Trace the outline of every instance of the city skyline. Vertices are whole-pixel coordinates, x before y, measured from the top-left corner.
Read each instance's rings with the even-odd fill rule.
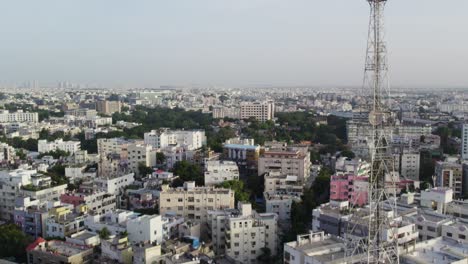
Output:
[[[30,9],[24,9],[20,3],[12,2],[5,4],[0,22],[5,26],[0,28],[0,32],[6,41],[1,44],[0,83],[16,83],[34,79],[41,83],[52,83],[65,80],[81,83],[97,83],[108,86],[119,85],[141,87],[156,87],[160,85],[210,85],[252,87],[259,86],[361,86],[364,61],[368,7],[365,1],[297,1],[293,3],[280,1],[239,1],[234,5],[226,2],[207,0],[192,2],[141,1],[137,4],[120,1],[84,1],[75,2],[49,1],[29,2]],[[394,87],[468,87],[468,78],[463,74],[468,65],[466,18],[462,12],[468,5],[467,1],[455,0],[456,5],[442,5],[440,1],[430,0],[406,2],[395,0],[388,3],[386,18],[389,46],[390,81]]]

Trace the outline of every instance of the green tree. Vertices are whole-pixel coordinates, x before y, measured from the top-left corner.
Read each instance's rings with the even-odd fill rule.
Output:
[[[235,202],[237,205],[237,202],[241,201],[246,202],[250,200],[250,194],[249,190],[244,187],[244,182],[243,182],[239,180],[233,180],[229,181],[225,181],[217,186],[220,187],[230,189],[234,191],[235,193]]]
[[[166,158],[164,154],[165,153],[159,152],[157,152],[156,155],[156,162],[158,165],[162,165],[165,164],[166,160]]]
[[[16,151],[16,156],[21,160],[26,160],[27,155],[26,154],[22,149]]]
[[[264,247],[262,249],[261,247],[262,253],[262,254],[257,257],[257,259],[259,262],[260,263],[264,263],[266,264],[273,263],[275,260],[272,255],[271,252],[270,248]]]
[[[5,225],[0,225],[0,258],[7,258],[14,257],[18,261],[22,263],[26,261],[26,257],[27,255],[25,250],[28,244],[33,242],[32,238],[23,233],[16,225],[12,224]]]
[[[138,170],[139,174],[141,177],[145,177],[147,175],[152,173],[153,171],[153,169],[147,166],[146,166],[144,162],[140,162],[138,165]]]
[[[204,177],[203,172],[199,165],[195,164],[192,163],[184,160],[185,161],[179,161],[174,164],[172,171],[176,176],[179,176],[179,179],[184,182],[187,181],[195,181],[196,185],[200,185],[198,186],[204,185]]]
[[[110,231],[106,228],[108,227],[103,227],[98,233],[100,238],[105,240],[109,239],[110,235]]]

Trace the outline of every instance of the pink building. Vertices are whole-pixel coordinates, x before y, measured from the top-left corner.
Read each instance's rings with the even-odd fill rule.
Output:
[[[363,206],[367,204],[368,198],[368,177],[364,176],[357,176],[349,174],[337,174],[332,176],[331,175],[330,190],[330,200],[339,201],[349,201],[350,204],[358,206]]]

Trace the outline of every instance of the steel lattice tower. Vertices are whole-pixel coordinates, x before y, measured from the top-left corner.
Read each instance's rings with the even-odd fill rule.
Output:
[[[395,195],[396,190],[394,162],[389,143],[394,119],[389,106],[389,95],[387,53],[386,45],[384,41],[384,10],[387,0],[367,0],[371,8],[363,89],[368,94],[366,107],[369,112],[369,119],[367,125],[371,127],[371,138],[368,138],[371,168],[369,178],[368,196],[369,206],[358,210],[351,208],[350,216],[345,233],[347,263],[399,263],[398,248],[397,226],[393,219],[396,212]],[[387,206],[384,211],[384,202]]]

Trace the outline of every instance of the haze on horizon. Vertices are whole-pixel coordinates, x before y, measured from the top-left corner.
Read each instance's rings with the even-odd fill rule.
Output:
[[[230,1],[210,0],[174,1],[152,0],[127,1],[121,0],[49,0],[31,1],[3,1],[0,18],[0,82],[20,82],[28,80],[50,83],[67,80],[76,82],[139,86],[186,85],[190,84],[232,86],[278,85],[357,86],[361,85],[366,43],[369,7],[365,0],[246,0]],[[468,87],[468,15],[468,0],[451,0],[449,4],[440,0],[389,0],[387,4],[386,21],[391,84],[402,87]]]

